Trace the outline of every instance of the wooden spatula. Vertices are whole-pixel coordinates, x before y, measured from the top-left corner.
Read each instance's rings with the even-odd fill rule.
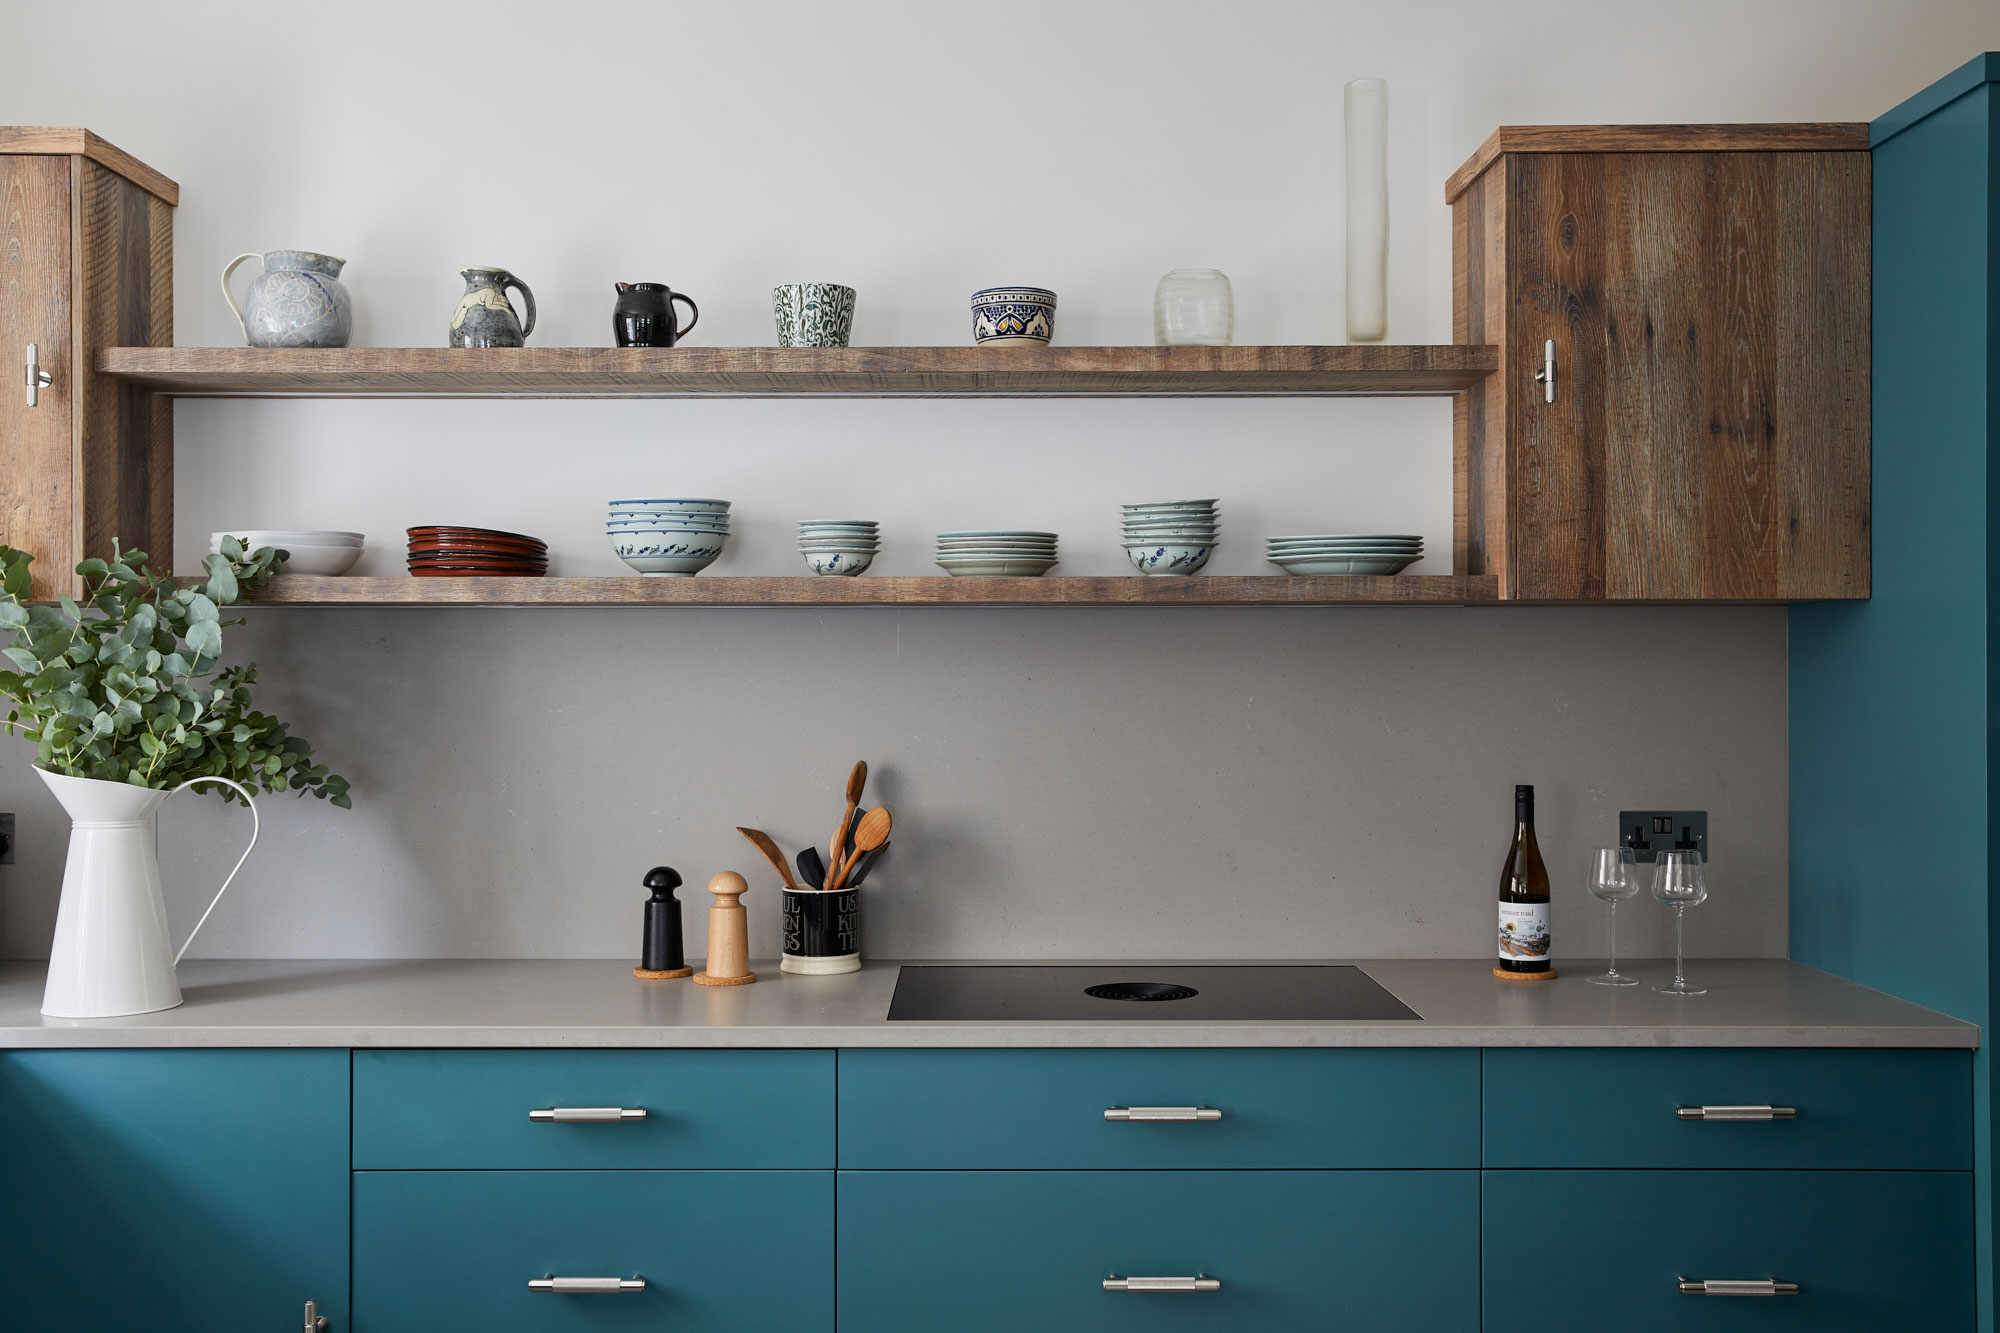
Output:
[[[850,773],[846,790],[846,805],[841,822],[829,845],[828,867],[830,871],[838,868],[847,855],[849,836],[867,779],[867,765],[865,761],[857,761]],[[829,889],[834,885],[829,881],[827,885]]]
[[[799,887],[785,858],[773,839],[760,830],[738,826],[737,831],[753,844],[777,870],[787,888],[797,891]]]

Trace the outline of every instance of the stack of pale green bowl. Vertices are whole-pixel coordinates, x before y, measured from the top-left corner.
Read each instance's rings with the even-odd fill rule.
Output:
[[[823,575],[858,575],[869,566],[879,549],[879,525],[875,521],[857,520],[804,520],[798,524],[801,553],[814,572]]]
[[[1423,538],[1405,534],[1333,534],[1267,537],[1267,558],[1293,576],[1351,575],[1394,575],[1423,557]]]
[[[1057,534],[1025,530],[976,531],[949,531],[938,534],[936,563],[952,576],[1042,576],[1058,562]]]
[[[1144,575],[1191,575],[1207,563],[1219,533],[1215,498],[1180,501],[1127,504],[1122,506],[1124,517],[1124,547],[1133,565]]]

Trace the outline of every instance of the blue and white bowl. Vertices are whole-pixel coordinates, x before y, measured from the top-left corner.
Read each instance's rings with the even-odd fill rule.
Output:
[[[977,345],[1027,345],[1046,346],[1051,341],[1057,300],[1055,292],[1022,285],[984,289],[971,296],[974,340]]]
[[[867,569],[875,556],[874,549],[816,548],[802,548],[803,557],[816,574],[850,576],[858,575]]]
[[[610,534],[612,547],[622,560],[644,576],[691,576],[715,561],[723,549],[727,534],[667,529],[625,530]]]
[[[608,507],[612,510],[641,510],[651,512],[673,512],[678,513],[728,511],[732,502],[725,500],[694,498],[665,498],[661,499],[620,499],[608,501]]]
[[[1143,575],[1191,575],[1206,565],[1212,552],[1212,544],[1193,542],[1149,542],[1138,544],[1127,542],[1125,549],[1131,562]]]

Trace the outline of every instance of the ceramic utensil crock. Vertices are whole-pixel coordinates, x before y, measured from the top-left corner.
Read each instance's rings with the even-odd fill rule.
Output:
[[[346,260],[303,250],[278,250],[264,253],[248,252],[237,256],[222,270],[221,290],[242,327],[248,344],[254,347],[338,348],[347,346],[352,332],[351,297],[337,278]],[[260,260],[263,271],[250,281],[243,305],[238,304],[229,285],[234,271],[248,260]]]
[[[783,889],[783,942],[780,969],[787,973],[811,975],[829,975],[858,971],[862,965],[859,947],[859,893],[851,889],[832,892]]]
[[[126,783],[72,777],[36,767],[39,774],[74,821],[41,1012],[52,1017],[99,1018],[147,1013],[173,1008],[183,1002],[174,969],[257,843],[260,822],[251,792],[232,779],[200,776],[170,790],[146,789]],[[228,786],[244,797],[253,819],[251,840],[177,952],[171,949],[156,848],[156,815],[162,804],[177,792],[205,783]]]
[[[454,313],[450,326],[449,346],[461,348],[522,347],[536,323],[536,304],[531,290],[506,269],[489,266],[473,266],[460,271],[467,287]],[[525,325],[506,297],[508,287],[521,293],[525,309]]]

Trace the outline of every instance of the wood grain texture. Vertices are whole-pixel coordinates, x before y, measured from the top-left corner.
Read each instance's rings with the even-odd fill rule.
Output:
[[[1375,605],[1492,602],[1500,592],[1497,578],[1423,575],[1290,578],[1277,576],[962,578],[940,577],[702,576],[687,579],[622,576],[571,578],[277,577],[253,599],[260,604],[295,605],[844,606],[1252,606]]]
[[[137,185],[169,207],[178,204],[178,186],[174,181],[86,129],[74,127],[19,127],[0,126],[0,154],[42,154],[85,157],[105,167]]]
[[[1459,198],[1460,228],[1471,231],[1494,181],[1505,179],[1508,281],[1502,329],[1479,334],[1503,345],[1503,371],[1477,393],[1504,392],[1510,503],[1504,520],[1509,557],[1502,596],[1526,600],[1789,601],[1868,595],[1869,162],[1866,153],[1733,151],[1717,153],[1515,153]],[[1557,342],[1558,400],[1549,405],[1532,381],[1544,338]],[[1493,423],[1465,409],[1468,459],[1494,434]],[[1492,297],[1472,297],[1460,286],[1467,315]],[[1470,541],[1466,569],[1481,568]]]
[[[0,344],[6,375],[0,381],[0,541],[34,555],[32,596],[44,600],[73,588],[72,568],[81,557],[73,440],[76,424],[71,296],[72,244],[71,159],[66,156],[0,155]],[[25,345],[36,342],[40,363],[56,380],[38,393],[38,406],[27,408],[21,381]]]
[[[173,518],[172,403],[139,386],[98,373],[95,350],[114,345],[164,346],[172,340],[172,211],[165,202],[91,159],[73,158],[75,291],[77,327],[74,379],[78,393],[74,447],[78,461],[78,504],[84,555],[109,557],[115,537],[125,550],[143,550],[163,561],[171,558]]]
[[[1509,568],[1507,511],[1511,492],[1505,432],[1511,375],[1494,373],[1454,398],[1454,502],[1453,569],[1463,574],[1505,576]],[[1506,327],[1508,257],[1506,215],[1505,166],[1477,182],[1454,209],[1454,339],[1462,343],[1497,345],[1502,365],[1507,364]]]
[[[1441,396],[1457,393],[1487,377],[1499,363],[1490,346],[1244,346],[1240,347],[872,348],[542,348],[496,349],[399,348],[293,349],[126,347],[101,349],[96,364],[101,371],[147,388],[178,396],[540,397],[1233,396]]]
[[[1869,126],[1863,122],[1708,125],[1665,124],[1646,125],[1501,126],[1446,180],[1445,201],[1453,204],[1464,190],[1501,156],[1518,153],[1695,152],[1702,153],[1795,151],[1857,152],[1869,148]]]

